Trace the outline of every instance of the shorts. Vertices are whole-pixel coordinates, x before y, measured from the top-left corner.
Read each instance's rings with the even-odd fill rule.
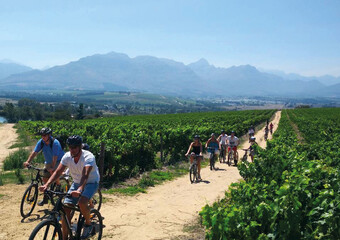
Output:
[[[46,169],[50,169],[52,164],[53,163],[47,163],[46,165],[46,162],[44,167],[42,176],[46,178],[50,178],[51,176],[50,172]],[[53,170],[54,171],[57,169],[60,163],[61,162],[57,162],[54,167]]]
[[[237,151],[237,146],[233,146],[235,147],[232,147],[232,151],[233,150],[234,152]],[[228,148],[228,152],[230,152],[231,148],[229,145]]]
[[[99,184],[97,183],[87,183],[85,186],[84,190],[81,194],[81,196],[83,196],[89,199],[91,199],[93,196],[98,190]],[[64,202],[64,204],[70,204],[75,205],[78,203],[79,199],[79,197],[66,196]],[[79,187],[81,185],[73,182],[68,192],[70,194],[72,191],[76,191]]]

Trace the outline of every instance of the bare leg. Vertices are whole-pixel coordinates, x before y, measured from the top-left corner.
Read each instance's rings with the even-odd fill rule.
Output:
[[[62,221],[62,231],[63,239],[68,239],[68,228],[67,226],[66,219],[63,218]],[[65,206],[64,210],[69,221],[71,224],[71,219],[70,215],[71,209],[70,209],[66,207]]]
[[[89,199],[83,196],[81,196],[78,203],[80,209],[83,216],[84,216],[85,220],[85,224],[87,225],[91,225],[90,216],[90,210],[88,205],[89,201]]]

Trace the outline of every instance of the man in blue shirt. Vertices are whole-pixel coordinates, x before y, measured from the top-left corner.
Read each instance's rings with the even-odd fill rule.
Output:
[[[46,183],[49,178],[59,165],[60,161],[64,154],[64,152],[59,141],[51,136],[52,132],[51,128],[42,128],[39,133],[41,135],[41,139],[37,143],[34,149],[24,164],[25,167],[29,166],[31,162],[37,155],[42,150],[45,160],[45,165],[44,169],[43,182]],[[42,206],[48,202],[48,197],[44,195],[44,199],[37,204],[40,206]],[[59,184],[59,180],[56,180],[57,184]]]

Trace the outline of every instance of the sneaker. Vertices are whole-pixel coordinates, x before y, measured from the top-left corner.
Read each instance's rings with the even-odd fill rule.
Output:
[[[48,197],[45,195],[44,194],[43,200],[38,203],[38,206],[43,206],[43,205],[48,203]]]
[[[86,239],[90,237],[93,229],[93,226],[91,225],[84,225],[83,232],[81,236],[81,239]]]

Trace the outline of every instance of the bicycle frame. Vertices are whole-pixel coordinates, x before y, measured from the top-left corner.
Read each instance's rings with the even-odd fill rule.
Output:
[[[64,208],[66,208],[79,212],[79,215],[77,225],[77,233],[78,233],[79,228],[81,219],[82,219],[81,214],[79,207],[75,207],[63,204],[62,201],[62,199],[68,194],[64,193],[62,194],[51,191],[48,191],[49,194],[55,194],[59,197],[58,198],[57,202],[51,213],[50,219],[51,219],[57,224],[59,224],[58,217],[59,216],[62,218],[60,219],[65,219],[68,230],[68,235],[70,238],[71,239],[77,239],[77,234],[74,236],[72,230],[71,221],[68,219],[66,214]]]

